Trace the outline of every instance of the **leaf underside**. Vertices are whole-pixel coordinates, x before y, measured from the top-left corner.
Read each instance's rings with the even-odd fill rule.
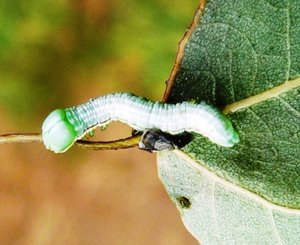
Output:
[[[213,144],[203,137],[195,134],[193,141],[182,150],[191,160],[183,160],[181,153],[160,153],[158,159],[160,176],[172,199],[176,202],[183,215],[184,222],[189,230],[204,244],[229,244],[225,234],[231,234],[234,228],[244,220],[245,226],[240,227],[238,234],[233,241],[242,241],[246,244],[295,244],[300,238],[300,83],[300,0],[289,1],[261,0],[252,1],[246,0],[211,0],[206,2],[202,1],[191,29],[183,40],[187,43],[179,52],[180,61],[174,69],[168,84],[165,100],[172,103],[189,100],[205,101],[221,108],[232,121],[240,136],[240,143],[231,148],[226,148]],[[215,179],[211,180],[195,166],[199,165],[230,185],[218,186]],[[181,207],[178,196],[183,196],[191,201],[191,208]],[[254,234],[265,238],[263,242],[256,242]],[[286,231],[297,225],[296,232]],[[207,220],[211,220],[211,226],[204,226]],[[204,234],[210,234],[211,240],[209,242]],[[196,164],[191,167],[191,161]],[[257,196],[252,201],[251,196]],[[208,205],[212,202],[217,205]],[[259,233],[260,229],[265,235]]]

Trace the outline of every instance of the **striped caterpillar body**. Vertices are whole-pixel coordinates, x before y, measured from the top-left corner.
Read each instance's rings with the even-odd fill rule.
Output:
[[[187,131],[201,134],[216,144],[227,147],[231,147],[239,141],[239,136],[228,119],[217,109],[204,103],[197,104],[190,102],[184,102],[176,104],[169,104],[158,102],[152,102],[129,93],[115,93],[92,99],[86,103],[66,109],[58,109],[49,114],[45,120],[42,127],[42,133],[43,141],[47,149],[60,153],[64,152],[72,146],[76,140],[81,138],[92,129],[98,126],[101,127],[105,126],[112,121],[120,121],[127,124],[136,130],[143,131],[150,129],[157,129],[173,135]]]

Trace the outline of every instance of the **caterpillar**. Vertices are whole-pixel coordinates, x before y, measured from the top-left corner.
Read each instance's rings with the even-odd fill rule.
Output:
[[[232,147],[235,143],[239,142],[239,135],[234,129],[231,122],[217,109],[203,102],[198,104],[191,102],[184,102],[175,104],[171,104],[149,101],[142,97],[136,96],[130,93],[115,93],[91,99],[86,103],[66,109],[57,109],[50,113],[43,123],[42,128],[42,136],[43,142],[46,148],[57,153],[61,153],[66,151],[73,145],[75,141],[81,138],[87,133],[96,127],[104,127],[112,121],[119,121],[127,124],[138,131],[144,131],[150,129],[156,129],[169,134],[174,135],[184,132],[193,132],[198,133],[206,137],[212,142],[225,147]]]

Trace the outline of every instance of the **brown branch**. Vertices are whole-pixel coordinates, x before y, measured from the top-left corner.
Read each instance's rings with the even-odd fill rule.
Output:
[[[74,144],[82,148],[93,150],[113,150],[124,149],[133,147],[137,146],[141,136],[139,135],[135,135],[130,137],[113,141],[102,142],[100,141],[95,141],[79,140]],[[36,142],[38,143],[42,142],[42,139],[41,134],[35,133],[17,133],[13,134],[8,134],[0,135],[0,144],[11,143],[32,143]]]
[[[0,144],[11,143],[27,143],[38,142],[42,142],[42,138],[40,134],[36,133],[16,133],[14,134],[8,134],[0,135]]]
[[[113,141],[108,141],[104,142],[96,141],[78,140],[75,144],[76,146],[81,147],[86,149],[95,150],[114,150],[131,148],[137,146],[139,141],[140,141],[141,135],[136,135],[126,138]]]

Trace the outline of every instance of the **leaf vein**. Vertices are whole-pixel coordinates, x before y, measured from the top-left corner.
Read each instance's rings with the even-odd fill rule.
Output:
[[[269,211],[271,218],[271,222],[273,227],[274,233],[275,233],[278,240],[279,244],[283,244],[283,242],[277,227],[276,224],[273,213],[273,210],[271,209],[269,209]]]
[[[285,106],[286,107],[289,109],[291,109],[289,110],[297,116],[295,117],[300,117],[300,112],[298,111],[285,100],[282,96],[278,96],[278,98]]]
[[[290,1],[287,1],[288,7],[287,5],[286,16],[287,21],[286,32],[286,37],[287,61],[286,82],[287,81],[288,81],[290,77],[291,67],[291,55],[290,48],[291,50],[290,35],[291,22],[290,15]]]

